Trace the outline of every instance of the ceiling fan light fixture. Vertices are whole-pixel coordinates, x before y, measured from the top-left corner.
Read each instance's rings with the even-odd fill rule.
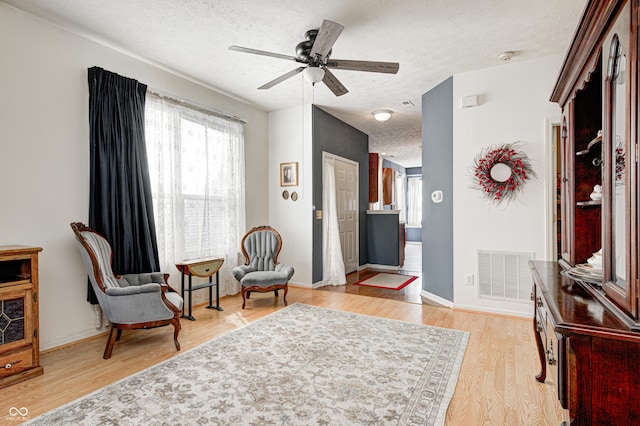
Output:
[[[322,81],[326,72],[322,68],[318,67],[308,67],[303,70],[303,75],[305,79],[310,83],[314,84]]]
[[[376,120],[380,122],[384,122],[390,119],[393,112],[390,110],[377,110],[372,113],[375,119]]]

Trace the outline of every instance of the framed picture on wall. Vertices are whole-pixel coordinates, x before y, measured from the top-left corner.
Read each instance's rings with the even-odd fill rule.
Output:
[[[280,186],[298,186],[298,162],[291,162],[289,163],[280,163]]]

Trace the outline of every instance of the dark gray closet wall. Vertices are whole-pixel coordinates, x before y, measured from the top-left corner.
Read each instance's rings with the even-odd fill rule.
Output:
[[[312,132],[313,194],[313,204],[317,210],[322,210],[322,188],[323,184],[322,167],[322,152],[327,152],[359,163],[359,265],[367,264],[367,246],[366,213],[368,205],[368,136],[360,131],[336,118],[314,105],[312,111]],[[314,283],[322,280],[323,265],[322,258],[322,220],[315,219],[315,212],[311,212],[314,216],[313,223],[313,254],[312,279]]]
[[[423,142],[422,155],[423,194],[422,253],[423,290],[453,302],[453,175],[452,171],[453,159],[453,76],[446,80],[422,96],[422,138]],[[434,204],[431,199],[432,192],[438,190],[443,191],[443,202]]]

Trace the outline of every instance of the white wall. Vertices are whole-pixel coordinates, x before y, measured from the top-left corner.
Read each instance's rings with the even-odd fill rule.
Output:
[[[515,62],[479,71],[454,76],[454,168],[454,303],[456,307],[527,316],[532,315],[531,303],[508,302],[477,298],[477,250],[488,250],[522,252],[535,252],[535,259],[545,259],[545,208],[546,168],[552,166],[545,160],[545,119],[559,121],[560,107],[548,101],[562,62],[561,55],[523,62]],[[525,141],[524,150],[532,160],[537,179],[526,184],[525,189],[514,203],[498,207],[481,198],[477,192],[471,189],[467,171],[475,155],[488,145],[516,142]],[[461,96],[480,95],[481,103],[477,108],[459,109]],[[475,283],[473,287],[464,285],[464,273],[475,273]]]
[[[278,260],[294,267],[295,273],[289,284],[311,288],[312,278],[312,232],[313,228],[312,193],[312,106],[307,104],[269,113],[269,224],[279,231],[283,239],[283,247]],[[280,163],[298,162],[299,179],[298,186],[280,187]],[[291,194],[294,190],[298,195],[298,201],[292,201],[291,196],[286,200],[281,196],[285,189]]]
[[[272,178],[264,160],[268,155],[266,113],[164,70],[56,27],[0,2],[0,165],[0,245],[15,244],[40,246],[45,249],[40,255],[40,324],[41,348],[47,349],[98,333],[94,326],[93,310],[86,301],[86,275],[68,223],[75,221],[87,221],[89,197],[89,146],[87,69],[96,66],[136,79],[155,90],[246,119],[245,133],[246,149],[246,218],[247,228],[267,222],[269,200],[267,180]],[[178,276],[178,271],[169,271],[175,281]]]

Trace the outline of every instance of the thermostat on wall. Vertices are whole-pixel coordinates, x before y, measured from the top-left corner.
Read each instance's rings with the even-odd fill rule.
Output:
[[[431,198],[433,203],[441,203],[443,200],[443,192],[440,190],[436,190],[431,193]]]
[[[461,98],[461,102],[460,106],[462,109],[475,107],[479,106],[478,95],[472,95],[470,96],[465,96]]]

